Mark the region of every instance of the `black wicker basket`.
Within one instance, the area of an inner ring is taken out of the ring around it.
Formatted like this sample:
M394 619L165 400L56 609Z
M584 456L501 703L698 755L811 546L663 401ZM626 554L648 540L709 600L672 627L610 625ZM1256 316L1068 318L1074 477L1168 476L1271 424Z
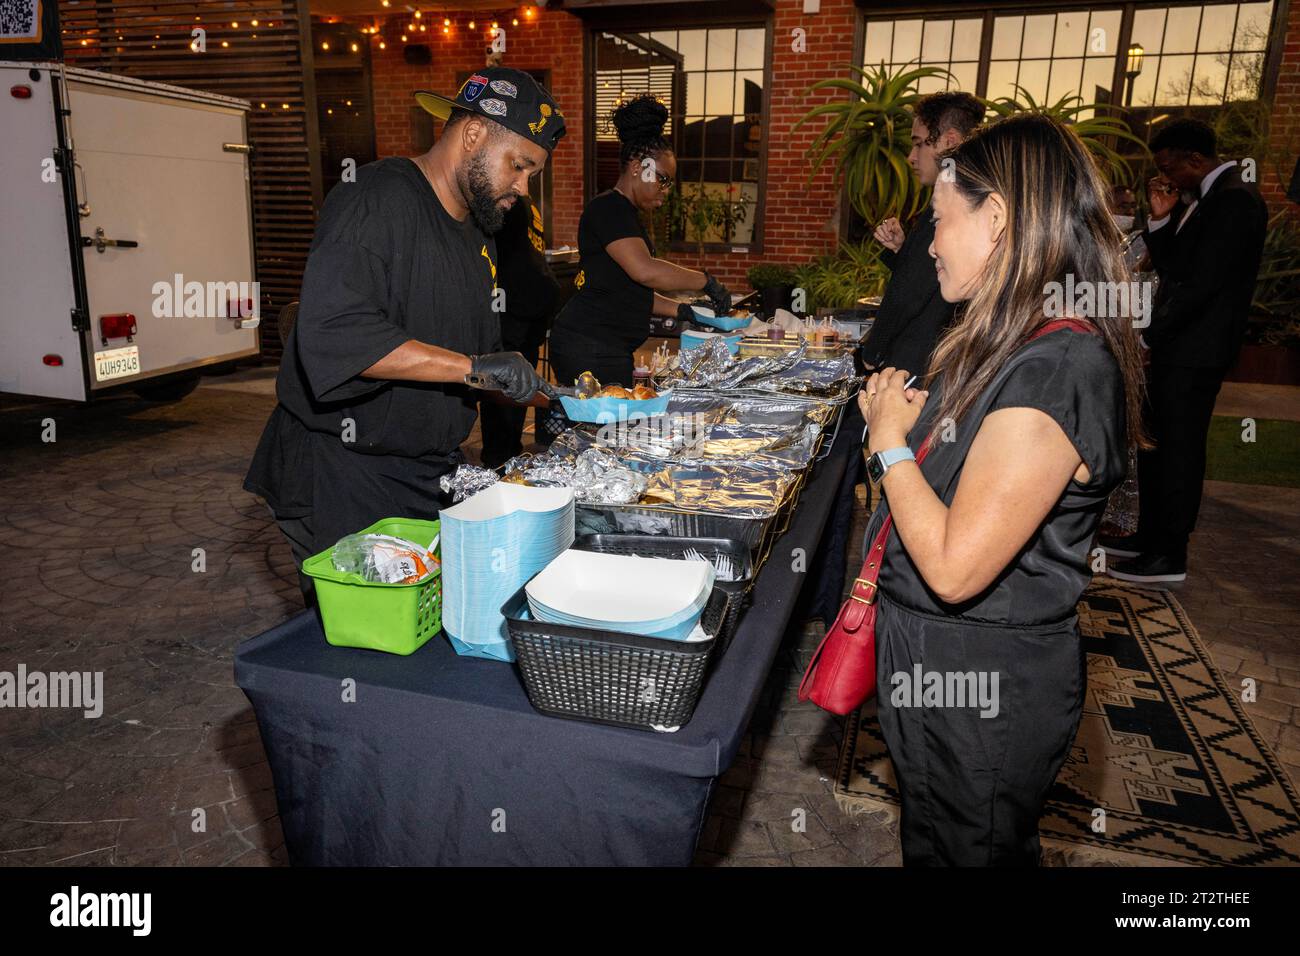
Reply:
M715 586L703 612L700 623L713 639L693 643L537 621L529 617L525 591L522 587L502 608L526 691L532 706L543 714L645 730L674 731L691 719L717 644L716 638L727 602L726 593Z
M754 572L752 554L746 543L734 539L633 534L586 534L577 536L572 547L580 550L655 558L684 559L688 549L694 549L713 563L723 556L729 557L740 573L739 579L733 582L715 581L715 588L722 590L728 597L718 638L717 657L725 653L735 633L742 611L748 605Z

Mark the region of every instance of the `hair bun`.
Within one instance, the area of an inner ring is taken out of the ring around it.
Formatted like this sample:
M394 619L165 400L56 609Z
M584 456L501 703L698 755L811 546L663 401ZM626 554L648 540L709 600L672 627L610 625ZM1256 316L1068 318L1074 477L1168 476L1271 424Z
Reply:
M623 103L614 110L611 118L616 129L620 140L626 143L639 143L652 142L663 135L663 129L668 117L668 109L652 94L646 93L637 96Z

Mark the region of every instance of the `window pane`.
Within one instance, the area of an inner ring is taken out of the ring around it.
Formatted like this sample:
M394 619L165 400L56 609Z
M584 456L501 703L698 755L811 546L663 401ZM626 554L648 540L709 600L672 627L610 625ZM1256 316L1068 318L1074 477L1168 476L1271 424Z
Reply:
M1218 105L1224 102L1227 76L1227 56L1223 54L1201 54L1195 60L1195 81L1192 87L1190 102L1194 105Z
M1236 49L1265 50L1272 11L1272 3L1242 3L1240 9L1236 32Z
M1143 70L1132 82L1132 106L1154 106L1155 91L1160 64L1160 57L1146 57Z
M1203 9L1200 34L1197 48L1198 52L1211 52L1226 51L1231 49L1236 12L1235 4L1218 6L1207 6Z
M1015 92L1013 85L1016 81L1017 69L1017 61L995 61L990 64L986 94L987 98L994 100L1004 97L1015 97Z
M712 70L733 68L735 61L735 49L736 31L732 29L713 29L708 31L708 68Z
M991 57L995 60L1003 60L1019 58L1020 52L1021 30L1024 18L1017 16L1001 16L995 18Z
M704 78L706 74L695 74L686 76L687 93L686 100L686 113L693 116L705 113L704 94Z
M1112 102L1110 89L1113 79L1113 71L1114 65L1112 61L1093 58L1086 61L1084 68L1083 81L1080 88L1080 94L1086 102Z
M942 91L947 88L946 77L940 76L929 76L920 78L916 84L917 90L922 94L928 94Z
M1135 13L1132 34L1132 42L1142 45L1148 55L1160 53L1165 19L1165 10L1138 9Z
M954 80L949 83L949 88L974 93L977 83L978 63L959 63L951 65L951 71L954 75Z
M919 58L922 28L922 20L908 20L906 21L897 21L894 26L894 34L891 63L899 64L906 63Z
M762 69L764 64L765 29L744 29L737 32L737 42L736 65L737 69Z
M1239 53L1233 55L1229 76L1229 100L1249 100L1258 98L1264 58L1264 53Z
M1078 11L1058 14L1056 22L1056 32L1053 49L1053 56L1061 57L1082 56L1086 44L1087 38L1088 11Z
M684 55L683 69L687 71L697 71L705 69L705 46L706 30L682 30L678 35L677 50Z
M872 21L867 24L867 28L864 51L864 64L871 65L890 62L893 26L892 21Z
M922 50L922 61L929 63L947 63L949 59L952 41L952 20L947 20L926 21L924 28Z
M1032 61L1021 61L1019 83L1040 105L1046 97L1049 71L1049 61L1044 60Z
M1078 94L1083 63L1083 58L1069 58L1067 59L1058 59L1052 62L1050 83L1048 93L1048 101L1055 104L1062 96Z
M1158 105L1186 105L1190 91L1191 75L1195 57L1187 56L1164 56L1161 62L1156 101Z
M1094 11L1091 16L1086 56L1112 56L1116 55L1122 12L1117 10L1111 11Z
M1173 53L1194 52L1201 7L1179 7L1169 9L1163 48L1163 53Z
M649 39L665 46L671 49L677 49L677 31L659 31L649 33Z
M708 72L707 77L704 113L712 115L733 114L733 91L732 72Z
M1049 14L1026 17L1024 32L1022 58L1028 58L1047 57L1051 54L1055 21L1055 17Z
M980 53L980 45L983 23L981 19L956 20L954 25L952 47L952 59L958 61L978 61Z
M761 113L762 105L762 86L763 74L761 70L740 72L735 73L735 109L738 114L756 115Z

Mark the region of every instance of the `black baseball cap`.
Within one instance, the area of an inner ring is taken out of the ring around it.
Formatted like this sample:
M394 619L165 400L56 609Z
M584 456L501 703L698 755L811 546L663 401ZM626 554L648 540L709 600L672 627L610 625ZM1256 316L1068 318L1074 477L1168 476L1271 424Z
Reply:
M541 146L550 152L566 131L564 118L550 94L530 75L522 71L496 66L478 69L463 83L453 99L430 91L416 91L414 95L418 103L428 112L441 119L448 119L455 108L486 117Z

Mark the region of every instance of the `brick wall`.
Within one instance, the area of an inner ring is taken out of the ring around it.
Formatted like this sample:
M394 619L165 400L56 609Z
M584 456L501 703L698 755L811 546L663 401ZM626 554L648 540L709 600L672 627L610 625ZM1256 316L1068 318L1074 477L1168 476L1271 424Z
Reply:
M809 127L792 134L791 127L812 106L829 100L828 95L806 96L810 84L829 75L830 66L851 62L856 12L852 0L823 0L820 14L803 15L801 0L778 0L775 21L766 188L763 254L709 253L704 264L735 290L747 289L745 270L759 261L799 264L836 247L838 232L837 192L827 169L809 185L805 150L816 132ZM407 38L430 45L434 63L424 68L405 64L400 37L411 21L408 15L378 19L381 32L371 40L377 147L380 156L414 153L409 116L412 91L421 87L447 92L455 90L457 73L483 65L491 20L475 15L476 31L467 30L470 12L426 16L427 31ZM576 245L578 221L583 203L583 129L582 22L564 11L540 9L530 21L521 17L518 28L507 24L507 49L502 63L516 69L551 69L551 91L570 120L566 137L554 153L552 243ZM799 26L806 31L806 52L792 52L792 31ZM672 253L673 260L687 266L699 266L695 253ZM457 24L450 36L441 34L443 16Z
M799 264L836 247L839 228L839 196L828 167L809 184L806 149L816 133L815 124L792 133L793 124L810 108L843 93L808 95L808 86L853 60L853 38L857 11L852 0L823 0L819 14L802 14L802 0L777 0L775 11L763 236L763 254L707 253L703 264L734 289L747 289L744 272L759 261ZM409 23L409 15L378 20L382 33L372 41L378 151L381 156L413 153L409 114L412 89L454 90L457 73L483 65L491 20L477 16L475 32L467 29L470 12L442 14L426 18L427 32L414 36L432 48L435 62L427 68L404 64L400 36ZM583 151L584 119L581 20L563 11L539 9L531 20L521 18L519 27L506 26L508 43L504 63L518 69L551 69L553 93L570 120L569 133L553 155L553 243L576 245L578 221L583 203ZM1283 56L1272 113L1271 134L1277 150L1291 149L1281 180L1273 164L1263 164L1260 184L1272 208L1290 207L1284 195L1300 136L1300 0L1291 0ZM674 252L672 260L696 268L702 264L694 252ZM806 31L806 52L792 50L792 31L798 27ZM441 35L441 16L450 16L456 25L452 36ZM387 45L381 52L376 44L381 37Z
M415 153L410 115L414 89L428 89L450 95L457 89L457 74L484 66L492 16L446 12L425 15L426 33L409 34L410 15L359 21L367 26L377 23L381 31L370 39L377 153L380 157ZM503 65L522 70L550 70L552 92L568 120L566 135L552 156L552 226L555 244L576 244L578 221L583 205L582 168L583 143L582 100L582 24L577 18L563 12L538 10L530 20L520 15L518 28L505 21L506 45ZM429 66L409 66L404 60L401 34L408 33L408 41L428 44L434 58ZM444 16L456 24L448 36L441 33ZM472 18L476 26L472 32L467 26Z
M1269 131L1272 145L1282 169L1280 179L1274 163L1262 163L1260 182L1261 190L1271 209L1288 208L1292 215L1300 216L1300 207L1287 201L1285 194L1300 146L1300 0L1291 0L1281 62L1271 111Z

